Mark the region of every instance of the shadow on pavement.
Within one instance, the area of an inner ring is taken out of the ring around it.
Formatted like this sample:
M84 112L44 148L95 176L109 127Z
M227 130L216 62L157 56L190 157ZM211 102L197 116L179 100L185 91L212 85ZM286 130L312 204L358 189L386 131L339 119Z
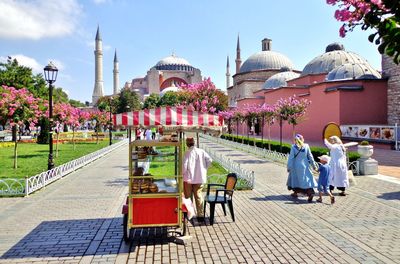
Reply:
M308 204L307 198L305 195L304 197L300 196L299 198L294 198L290 196L290 194L286 195L270 195L263 197L258 197L250 198L250 200L259 201L285 201L286 204ZM314 201L311 203L309 204L315 203L315 201L316 197L314 195Z
M86 255L113 254L118 254L121 247L123 231L122 224L122 217L114 218L85 219L75 220L70 220L48 221L43 222L34 229L0 257L0 261L7 259L17 259L23 263L23 258L39 258L62 257L82 257ZM131 240L130 244L125 244L129 247L129 252L134 252L137 245L149 245L166 244L174 241L174 237L171 234L171 228L161 227L155 228L147 228L131 230L133 236Z
M110 181L105 182L106 186L128 186L128 182L129 183L127 178L125 177L123 178L117 179Z
M384 193L376 197L379 198L387 200L400 200L400 191L396 192Z

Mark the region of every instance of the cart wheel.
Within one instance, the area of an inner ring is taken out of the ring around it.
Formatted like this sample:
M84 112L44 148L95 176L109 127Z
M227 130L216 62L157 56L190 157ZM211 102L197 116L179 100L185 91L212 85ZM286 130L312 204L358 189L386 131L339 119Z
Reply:
M123 238L125 242L129 242L130 238L130 229L128 227L128 214L124 214L123 217Z
M185 236L187 232L187 227L188 221L187 212L184 212L183 215L183 220L182 218L183 224L182 230L181 232L181 236Z

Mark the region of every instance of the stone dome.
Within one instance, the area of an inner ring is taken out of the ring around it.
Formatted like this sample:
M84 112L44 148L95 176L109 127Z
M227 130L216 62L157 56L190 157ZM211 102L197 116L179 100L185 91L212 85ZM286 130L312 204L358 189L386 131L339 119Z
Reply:
M370 66L369 64L357 63L347 63L335 68L329 72L326 78L326 80L331 81L337 80L358 79L379 79L381 78L381 74Z
M191 65L186 59L178 57L174 54L171 54L173 55L164 58L159 61L154 67L158 70L174 70L187 71L191 71L194 69Z
M262 89L273 89L281 87L287 86L287 81L296 78L300 76L300 74L295 72L289 71L286 71L282 72L275 74L268 79L267 79L263 85Z
M176 92L180 89L179 88L175 86L172 86L164 88L161 92L160 90L160 97L164 96L167 92Z
M290 69L294 69L294 65L289 58L284 55L280 53L269 50L263 50L252 55L244 62L240 68L240 73L255 71L260 70L278 70L282 68L282 67L286 67Z
M357 54L349 51L345 51L343 45L337 43L333 43L328 45L325 53L316 57L307 64L302 71L301 76L312 74L316 74L327 73L335 68L347 63L364 64L369 65L368 61Z

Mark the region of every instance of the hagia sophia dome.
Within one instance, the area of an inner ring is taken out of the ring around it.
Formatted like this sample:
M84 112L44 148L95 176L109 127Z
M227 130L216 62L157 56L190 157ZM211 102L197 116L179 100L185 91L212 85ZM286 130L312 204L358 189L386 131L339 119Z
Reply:
M164 58L157 62L157 63L154 67L158 70L175 70L188 71L192 71L193 69L192 65L185 59L180 57L178 57L174 54L171 54L173 55Z
M281 72L274 75L267 79L263 85L262 89L273 89L281 87L287 86L287 81L293 79L294 79L300 76L300 74L292 71L288 68L284 67L282 69L281 67Z
M367 60L355 53L345 50L342 44L336 43L332 43L326 47L325 53L316 57L307 64L302 71L301 76L303 76L311 74L315 74L328 73L337 67L350 63L351 64L363 64L367 65L372 68L369 64Z

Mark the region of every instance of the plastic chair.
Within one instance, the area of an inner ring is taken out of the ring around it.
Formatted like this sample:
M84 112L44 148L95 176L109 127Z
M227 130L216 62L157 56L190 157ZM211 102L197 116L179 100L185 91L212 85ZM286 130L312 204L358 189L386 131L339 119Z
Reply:
M226 213L225 205L227 202L229 209L230 213L233 221L235 221L232 196L233 198L234 189L237 181L237 177L236 173L228 173L225 184L207 184L207 193L204 200L204 215L205 217L207 203L211 204L210 205L210 223L212 226L214 222L215 204L221 204L225 217Z

